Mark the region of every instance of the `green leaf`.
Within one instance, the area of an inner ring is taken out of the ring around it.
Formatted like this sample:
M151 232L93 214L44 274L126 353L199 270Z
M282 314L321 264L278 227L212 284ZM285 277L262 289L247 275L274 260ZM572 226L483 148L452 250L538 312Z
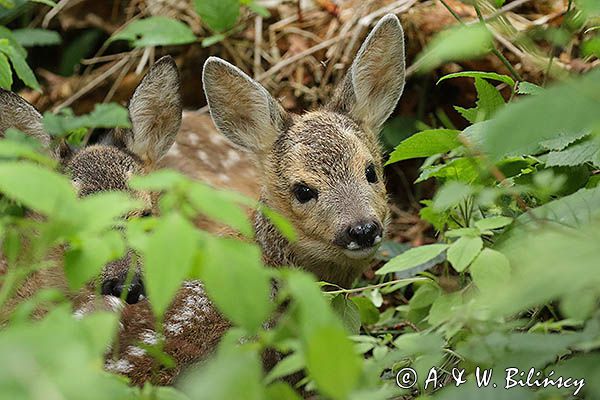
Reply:
M471 71L462 71L464 72L452 73L444 76L438 80L437 84L445 80L454 78L459 77L464 77L479 78L498 81L505 83L512 88L515 86L515 81L509 76L495 73L491 72Z
M461 145L458 136L461 131L444 129L438 129L434 130L428 130L417 133L406 139L398 145L390 155L389 159L386 163L386 165L399 161L413 158L426 157L436 154L447 152Z
M537 95L543 93L544 89L544 88L530 82L523 81L525 82L519 82L517 90L517 93L523 95Z
M418 65L421 72L427 72L448 61L455 61L476 58L488 53L492 45L492 35L486 27L480 24L475 24L468 26L462 26L448 29L437 34L426 47L418 56L415 64Z
M585 320L590 317L593 313L595 311L600 294L592 289L589 289L576 292L569 293L564 296L563 297L560 304L560 308L566 317L581 321Z
M462 295L458 292L453 292L455 293L444 294L436 298L431 307L427 318L429 323L432 325L437 325L453 317L453 308L459 306L462 302Z
M358 334L360 329L361 323L360 315L359 310L356 304L349 299L343 294L339 294L333 299L331 304L333 309L338 315L346 328L350 334Z
M35 90L41 90L36 78L33 72L28 65L23 54L14 47L9 44L4 43L0 39L0 52L4 53L10 60L14 70L19 78L29 87Z
M12 77L12 73L7 57L2 53L0 53L0 87L7 90L10 90L13 82Z
M510 264L508 258L501 253L492 249L487 248L482 250L471 266L470 271L473 280L479 289L483 291L493 290L507 283L510 276Z
M295 373L303 369L305 365L305 361L301 352L295 352L287 356L277 363L269 372L265 379L265 383L270 383L278 379Z
M203 23L207 25L210 29L216 32L224 32L234 27L239 16L240 6L240 0L194 0L195 8Z
M306 359L308 371L322 393L334 399L346 399L350 393L357 384L361 369L360 360L355 353L353 344L348 339L344 330L335 326L322 326L314 331L307 341Z
M16 41L24 47L57 45L61 44L62 40L58 32L44 29L30 28L25 28L21 29L17 29L12 31Z
M480 176L479 164L477 160L475 159L461 157L453 159L445 164L441 164L425 167L415 183L418 183L424 181L433 177L437 178L443 182L453 180L469 183L475 182Z
M33 2L43 4L52 7L56 7L57 5L58 4L53 1L49 0L30 0Z
M203 38L201 42L202 47L208 47L220 42L226 38L227 37L223 34L216 34Z
M209 296L225 316L234 323L253 333L259 330L273 309L274 305L270 298L271 292L271 286L268 273L261 263L261 253L257 246L236 240L224 238L207 237L205 247L201 277L205 284Z
M409 303L411 309L417 309L427 307L431 305L441 294L441 290L439 286L433 283L427 282L419 287L414 294Z
M113 227L121 219L126 216L129 212L142 207L141 202L135 200L129 195L123 192L99 192L83 198L79 203L77 209L81 223L81 232L98 232Z
M479 237L463 236L451 245L447 253L447 258L457 272L464 272L471 263L480 252L483 246L483 240Z
M491 230L498 229L502 228L511 224L513 220L513 218L502 216L497 216L493 217L490 217L476 221L475 226L481 231Z
M99 236L93 236L91 235L82 237L77 246L73 246L68 249L65 254L64 263L65 274L70 288L73 290L79 290L83 285L99 275L103 268L108 262L116 260L123 256L125 249L125 245L121 236L117 231L111 231Z
M162 16L153 16L143 19L136 20L130 23L122 30L114 34L109 38L109 42L120 40L128 40L133 47L140 47L163 46L188 44L196 41L196 37L191 29L185 24L177 20Z
M8 41L4 44L7 44L15 49L24 57L28 56L25 48L19 44L14 35L12 31L3 26L0 26L0 44L3 42L1 39L5 39ZM28 1L26 0L19 0L22 1Z
M600 99L597 95L600 91L600 70L593 70L581 78L546 89L544 95L527 97L507 105L486 125L486 132L483 138L484 149L496 160L506 156L513 155L532 154L539 150L541 141L555 138L565 132L575 134L592 129L599 123L598 112L600 108Z
M154 314L160 319L171 302L174 295L189 272L195 259L198 246L198 235L193 225L177 213L171 213L161 218L153 233L148 237L145 248L140 249L143 256L145 285L149 296Z
M259 358L256 354L245 349L240 349L236 351L221 352L213 359L207 362L188 374L180 387L183 392L188 395L190 399L199 400L234 399L262 400L265 398L264 389L261 383L261 376L262 366Z
M478 95L477 105L475 108L467 109L457 106L453 107L467 120L472 123L476 123L490 118L505 104L503 98L497 89L486 81L484 79L476 77L475 80L475 85Z
M62 215L69 212L69 209L73 208L76 198L74 190L68 178L57 173L53 172L31 163L22 161L20 162L7 162L0 164L0 191L9 197L32 209L48 216L55 216Z
M127 109L115 103L110 103L106 104L97 104L94 109L90 114L79 116L73 116L70 110L64 108L60 114L53 114L49 112L45 112L42 122L45 130L52 135L57 136L62 136L82 128L109 128L116 127L129 128L131 125Z
M352 297L351 299L355 304L357 306L360 317L360 321L365 325L371 325L377 323L379 319L380 315L378 310L375 306L372 301L365 297Z
M554 138L546 140L540 142L541 147L547 150L563 150L571 144L591 134L592 131L586 130L579 132L572 132L559 134Z
M435 259L450 246L446 244L432 244L430 245L426 245L413 248L399 255L388 262L383 267L376 271L376 274L381 275L392 272L397 272L406 270L428 262Z
M556 166L574 166L589 163L593 164L595 166L600 166L600 139L593 139L572 145L563 150L559 151L551 152L541 158L547 167Z
M433 209L436 211L444 211L454 206L463 201L474 192L474 188L462 182L456 181L450 181L438 190L433 200Z
M291 386L283 382L276 382L266 388L266 393L267 395L266 400L302 400L299 394L291 388Z

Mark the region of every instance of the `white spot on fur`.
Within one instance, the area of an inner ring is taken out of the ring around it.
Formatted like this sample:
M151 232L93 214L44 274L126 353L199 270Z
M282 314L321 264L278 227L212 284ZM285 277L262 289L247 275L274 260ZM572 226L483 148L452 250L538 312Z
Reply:
M158 337L157 333L151 330L147 329L146 329L142 332L141 339L144 343L148 345L154 345L158 343Z
M211 134L210 133L209 138L210 142L217 145L223 143L226 139L223 135L217 132L215 132Z
M218 175L218 179L222 182L228 182L230 181L230 177L227 174L221 173Z
M232 149L229 149L227 153L227 157L226 159L222 161L222 164L225 169L227 169L231 167L236 164L240 160L240 156L238 152Z
M124 306L123 303L120 298L113 296L105 296L105 302L110 309L115 312L118 312L122 310Z
M211 312L211 304L204 291L203 285L198 281L185 281L183 287L187 293L180 307L178 307L177 312L173 313L165 323L165 331L172 335L177 335L182 333L186 327L201 323L205 320L205 315Z
M188 135L189 141L192 146L196 146L199 142L199 140L198 136L196 132L189 132Z
M201 150L198 150L196 154L199 159L204 162L207 163L209 162L209 157L207 153Z
M120 359L116 361L112 360L108 359L105 364L105 368L107 371L121 373L126 373L130 372L133 368L133 366L128 360L124 359Z
M145 355L146 353L147 352L143 349L139 347L135 346L128 346L126 351L127 353L128 354L134 357L141 357Z

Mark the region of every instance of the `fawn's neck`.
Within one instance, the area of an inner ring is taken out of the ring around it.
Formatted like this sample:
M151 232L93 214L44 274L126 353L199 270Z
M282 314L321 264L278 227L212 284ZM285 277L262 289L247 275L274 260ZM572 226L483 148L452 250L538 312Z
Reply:
M300 268L312 273L320 280L346 288L350 287L352 283L369 264L370 260L352 260L342 257L335 259L327 258L306 250L298 243L290 243L263 213L256 211L254 221L254 226L256 234L256 240L262 250L264 264L274 267L286 266Z

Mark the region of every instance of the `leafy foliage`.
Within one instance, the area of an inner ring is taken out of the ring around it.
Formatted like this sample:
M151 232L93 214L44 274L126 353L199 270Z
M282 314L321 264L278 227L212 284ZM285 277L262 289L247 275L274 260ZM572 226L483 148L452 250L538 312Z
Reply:
M122 30L111 36L110 41L127 40L134 47L164 46L185 44L194 42L196 38L191 29L185 24L179 21L162 16L155 16L137 20L130 23Z

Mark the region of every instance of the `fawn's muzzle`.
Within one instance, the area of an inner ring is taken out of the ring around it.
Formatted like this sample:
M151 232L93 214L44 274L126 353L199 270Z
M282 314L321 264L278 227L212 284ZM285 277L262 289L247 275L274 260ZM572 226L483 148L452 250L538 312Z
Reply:
M336 239L336 244L346 250L352 252L360 252L366 250L370 250L381 242L383 231L382 225L377 220L372 220L368 221L362 221L358 223L347 226L340 235Z

